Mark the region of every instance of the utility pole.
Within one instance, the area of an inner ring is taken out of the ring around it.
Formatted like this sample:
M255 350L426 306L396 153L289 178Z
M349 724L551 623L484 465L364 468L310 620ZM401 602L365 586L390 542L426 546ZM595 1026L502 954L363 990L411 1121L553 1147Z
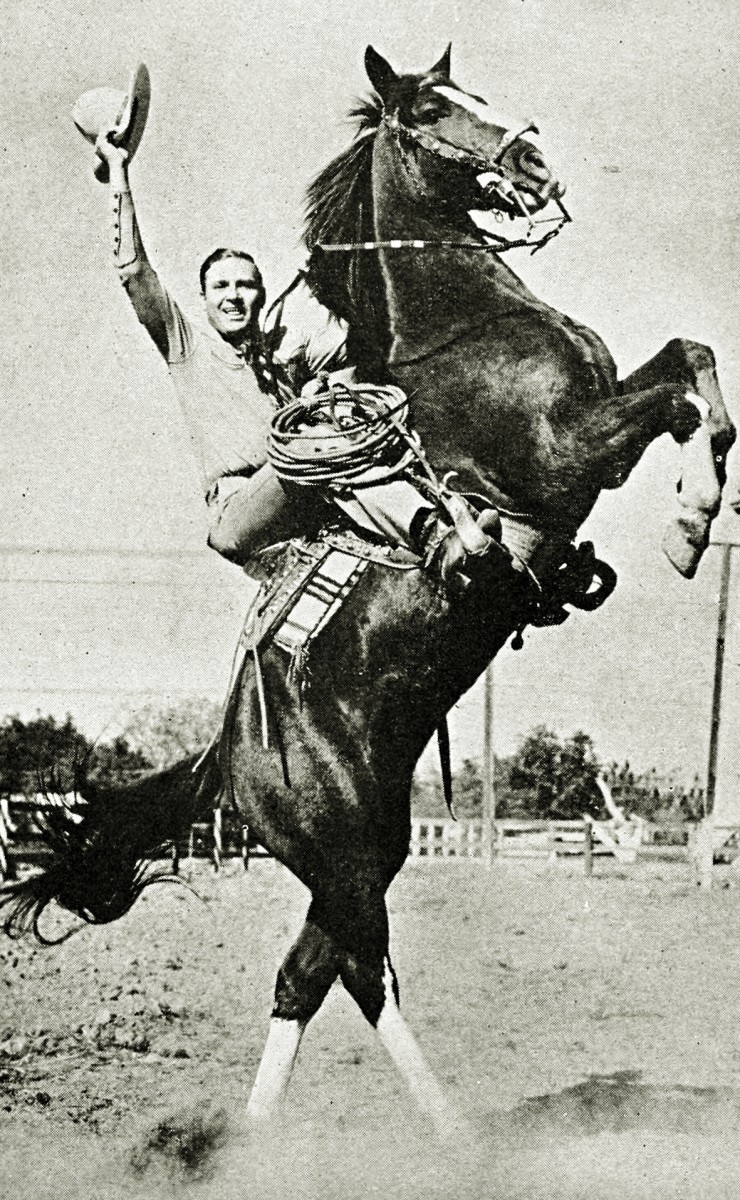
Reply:
M728 600L732 561L732 542L721 542L721 549L720 588L719 593L712 704L707 776L703 811L706 818L713 814L716 791L717 763L721 709Z
M492 662L486 669L484 677L483 752L483 850L488 870L492 866L495 844L495 824L496 806L495 783L494 722L494 668Z
M734 547L740 545L740 523L737 512L727 507L719 515L712 530L711 544L720 548L721 553L715 646L710 730L706 780L703 808L703 819L694 831L692 856L695 876L701 888L711 889L714 852L714 811L716 798L721 719L723 680L728 608L732 570L732 553Z

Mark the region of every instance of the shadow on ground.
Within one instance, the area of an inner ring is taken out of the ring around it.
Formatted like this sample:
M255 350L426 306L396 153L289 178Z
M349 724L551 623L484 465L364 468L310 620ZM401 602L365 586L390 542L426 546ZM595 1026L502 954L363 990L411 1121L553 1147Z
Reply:
M407 1200L578 1200L582 1197L621 1200L734 1200L740 1175L740 1092L726 1089L645 1084L637 1073L596 1076L555 1093L526 1099L510 1111L468 1112L468 1132L451 1129L447 1145L436 1144L429 1129L404 1106L369 1122L347 1111L316 1119L287 1115L283 1126L258 1135L246 1130L221 1109L198 1105L142 1122L138 1138L108 1138L89 1134L66 1140L17 1142L4 1164L5 1195L40 1200L92 1196L99 1200L217 1200L319 1200L364 1200L379 1195Z
M624 1071L605 1076L593 1075L581 1083L556 1093L526 1099L509 1113L494 1114L486 1123L489 1134L506 1140L526 1138L530 1140L559 1136L572 1138L608 1133L618 1134L637 1131L671 1132L695 1135L723 1132L736 1134L740 1128L740 1092L727 1088L643 1085L639 1072Z

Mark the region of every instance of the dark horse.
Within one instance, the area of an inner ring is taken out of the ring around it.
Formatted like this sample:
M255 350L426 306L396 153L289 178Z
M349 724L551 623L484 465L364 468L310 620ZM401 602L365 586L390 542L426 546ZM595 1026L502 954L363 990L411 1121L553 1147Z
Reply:
M408 855L413 768L432 733L512 634L543 615L551 599L568 600L560 582L573 538L602 489L620 485L655 438L667 432L687 447L680 514L667 547L683 574L694 573L717 508L734 431L723 405L709 348L677 339L621 384L610 354L597 336L533 297L468 216L471 210L492 209L530 219L560 198L560 188L533 141L483 118L481 104L450 81L449 50L428 73L400 76L371 48L365 62L377 97L363 107L359 138L318 178L310 193L309 245L314 250L309 275L319 295L353 325L360 354L401 383L412 399L415 424L438 471L457 471L460 485L503 511L505 544L479 559L471 587L453 598L430 572L370 566L333 622L312 646L307 684L301 695L279 647L267 647L261 659L271 746L263 747L258 681L249 662L233 699L229 772L238 813L259 840L306 885L312 896L305 924L279 971L268 1041L247 1108L254 1120L274 1113L285 1092L301 1036L338 976L381 1037L420 1103L440 1129L451 1120L448 1106L401 1015L390 958L386 891ZM5 888L7 932L39 931L39 917L52 899L91 923L111 921L126 912L152 877L149 857L212 803L223 777L214 749L198 764L187 762L115 793L89 793L82 822L58 822L53 832L57 858L45 872Z

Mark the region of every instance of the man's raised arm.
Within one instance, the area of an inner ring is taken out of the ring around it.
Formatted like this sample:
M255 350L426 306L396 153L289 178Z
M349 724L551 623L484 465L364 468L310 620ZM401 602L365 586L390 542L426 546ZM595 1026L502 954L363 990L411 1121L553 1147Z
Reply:
M108 133L102 133L96 143L96 153L108 164L113 260L122 283L127 292L138 317L167 361L181 356L186 348L183 343L188 340L184 318L163 287L147 256L140 233L128 176L128 153L123 147L114 145Z

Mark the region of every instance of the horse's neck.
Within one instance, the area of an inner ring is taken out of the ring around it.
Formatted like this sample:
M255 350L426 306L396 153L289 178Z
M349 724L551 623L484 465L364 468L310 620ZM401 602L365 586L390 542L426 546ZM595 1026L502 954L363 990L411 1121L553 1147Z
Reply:
M489 251L436 246L428 249L383 250L381 254L393 340L390 363L399 363L422 357L503 314L524 310L550 311L496 255ZM381 241L418 239L434 243L463 242L472 247L483 243L483 239L466 213L441 216L425 205L399 158L389 132L382 128L377 135L373 169L374 202L376 237Z

